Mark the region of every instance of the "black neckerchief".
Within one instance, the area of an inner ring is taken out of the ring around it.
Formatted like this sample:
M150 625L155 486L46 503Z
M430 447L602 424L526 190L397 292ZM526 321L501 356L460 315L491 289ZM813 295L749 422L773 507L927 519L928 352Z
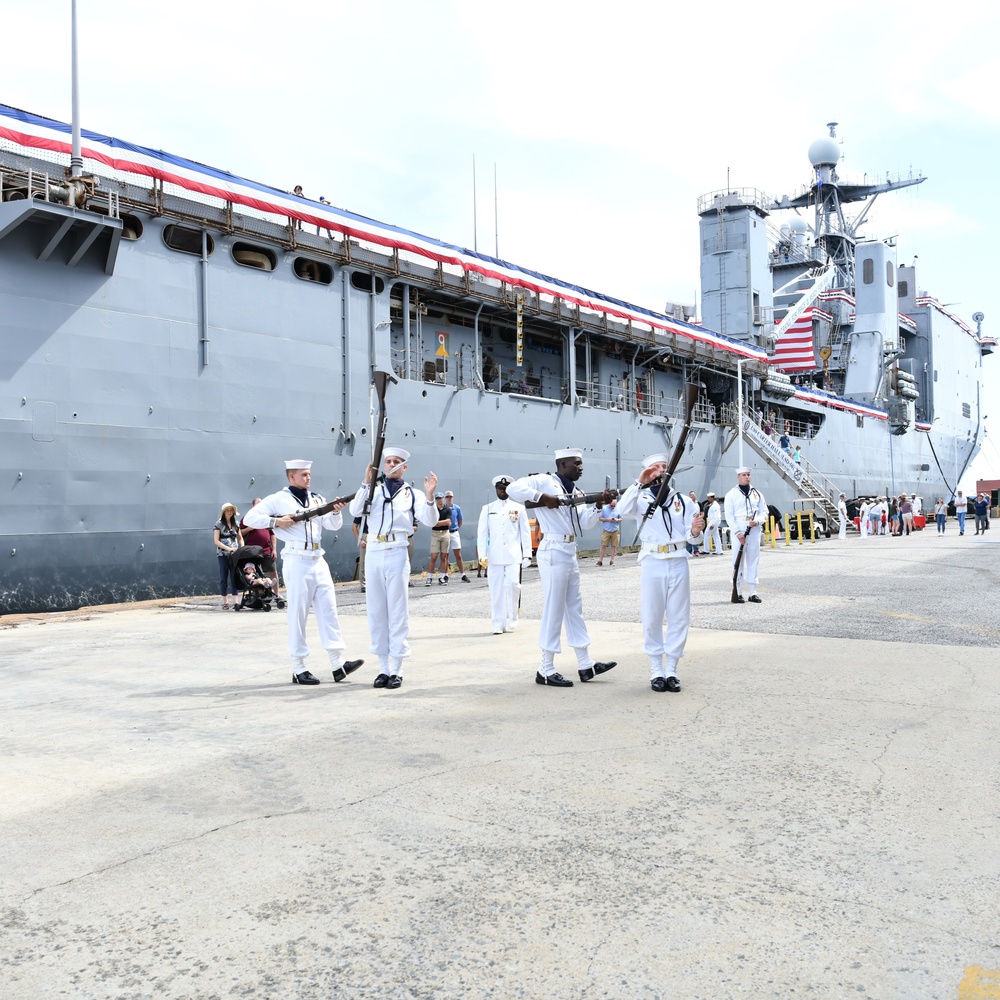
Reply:
M309 498L309 491L295 486L289 485L288 489L293 496L299 503L303 507L308 506Z
M384 483L386 491L391 500L404 484L404 480L401 478L392 478L386 477Z

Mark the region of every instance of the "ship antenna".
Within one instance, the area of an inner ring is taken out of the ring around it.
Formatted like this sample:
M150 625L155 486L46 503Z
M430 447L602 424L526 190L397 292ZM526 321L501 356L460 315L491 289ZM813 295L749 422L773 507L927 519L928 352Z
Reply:
M474 226L474 251L478 252L477 221L476 190L476 167L475 154L473 154L472 162L473 172L473 204Z
M70 177L74 180L83 176L83 161L81 149L81 140L79 98L77 22L77 5L76 0L72 0L71 25L71 56L72 144L70 166Z

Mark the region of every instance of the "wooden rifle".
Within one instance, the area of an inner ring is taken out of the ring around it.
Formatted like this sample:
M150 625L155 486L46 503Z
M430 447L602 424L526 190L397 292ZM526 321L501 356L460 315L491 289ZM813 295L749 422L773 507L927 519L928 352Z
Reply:
M692 424L694 408L698 398L698 385L689 382L686 386L685 415L684 422L678 440L666 469L661 479L660 486L654 499L649 505L638 527L632 545L638 544L642 529L657 506L662 506L668 497L672 478L677 466L684 451L684 446Z
M731 599L731 603L741 603L742 600L738 592L737 582L740 566L744 552L745 546L752 528L749 526L744 534L744 539L739 548L734 565Z
M610 498L618 498L622 492L612 487L599 492L567 494L560 494L557 498L559 506L574 506L603 503L606 495ZM526 509L532 509L544 507L544 503L533 501L526 501L524 505Z
M379 475L385 443L387 426L386 393L387 387L390 380L394 383L398 380L391 373L382 371L374 371L372 381L378 402L378 424L373 447L372 468L372 481L366 497L362 514L362 529L365 525L370 511L374 491L379 479Z
M354 499L354 494L337 498L319 506L304 509L292 515L293 521L298 522L307 521L317 517L322 516L333 511L334 507L348 503Z

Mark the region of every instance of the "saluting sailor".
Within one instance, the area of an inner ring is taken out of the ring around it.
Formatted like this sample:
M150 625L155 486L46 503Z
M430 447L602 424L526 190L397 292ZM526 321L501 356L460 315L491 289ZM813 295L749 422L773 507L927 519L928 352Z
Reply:
M762 599L756 594L762 531L768 515L768 510L763 495L750 484L751 470L745 466L737 469L737 484L725 496L725 510L727 523L736 540L732 546L734 568L739 557L740 563L736 584L738 603L750 602L760 604Z
M482 507L478 525L477 554L481 566L489 568L488 581L491 600L491 612L494 635L517 629L521 569L531 564L531 538L528 515L524 506L510 499L506 490L513 477L502 475L491 480L498 499Z
M309 609L313 609L320 632L321 644L327 651L335 682L340 681L363 664L361 659L343 662L343 652L346 647L340 628L334 586L321 543L322 529L339 530L343 523L340 504L332 512L307 520L296 522L291 515L326 503L324 497L310 490L312 461L291 459L285 463L288 486L262 500L247 511L243 523L252 528L271 528L283 544L282 557L287 603L288 646L293 668L292 683L312 685L321 683L305 666L309 654L305 633Z
M424 493L419 492L403 479L410 453L403 449L386 447L383 452L383 475L378 477L373 490L371 484L375 472L369 464L361 487L350 504L350 512L355 518L363 515L369 491L372 495L366 522L366 604L371 643L369 651L379 656L379 672L373 684L375 688L397 689L401 686L403 663L411 651L408 642L408 586L410 570L408 543L418 521L432 527L439 518L433 496L438 477L432 472L424 479Z
M556 472L531 475L510 483L506 490L511 499L537 509L537 519L543 533L536 557L543 589L543 606L539 640L541 663L536 674L536 684L561 687L574 685L555 670L554 656L561 651L561 629L565 625L567 640L577 654L580 681L586 682L614 667L617 661L594 662L589 653L590 639L583 616L582 599L576 541L583 531L594 527L599 521L601 503L610 501L613 494L606 490L598 503L582 506L561 504L560 497L583 495L575 486L583 471L582 451L578 449L555 450Z
M641 614L644 638L643 651L649 656L651 689L657 692L677 692L681 690L677 669L684 652L690 625L690 582L688 545L700 542L706 520L694 501L673 490L668 490L667 495L642 526L640 550L637 557L641 570ZM655 504L661 480L666 471L668 460L666 454L654 454L642 459L643 468L637 480L624 491L617 508L623 517L634 516L640 524L650 506ZM664 637L664 618L668 624Z

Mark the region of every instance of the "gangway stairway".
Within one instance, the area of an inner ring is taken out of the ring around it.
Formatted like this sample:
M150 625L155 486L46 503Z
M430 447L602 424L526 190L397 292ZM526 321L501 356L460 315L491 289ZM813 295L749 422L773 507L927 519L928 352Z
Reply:
M743 423L743 438L768 465L796 490L808 510L809 506L823 513L831 530L839 527L839 502L840 490L817 469L803 458L800 462L793 461L752 419L745 417Z

